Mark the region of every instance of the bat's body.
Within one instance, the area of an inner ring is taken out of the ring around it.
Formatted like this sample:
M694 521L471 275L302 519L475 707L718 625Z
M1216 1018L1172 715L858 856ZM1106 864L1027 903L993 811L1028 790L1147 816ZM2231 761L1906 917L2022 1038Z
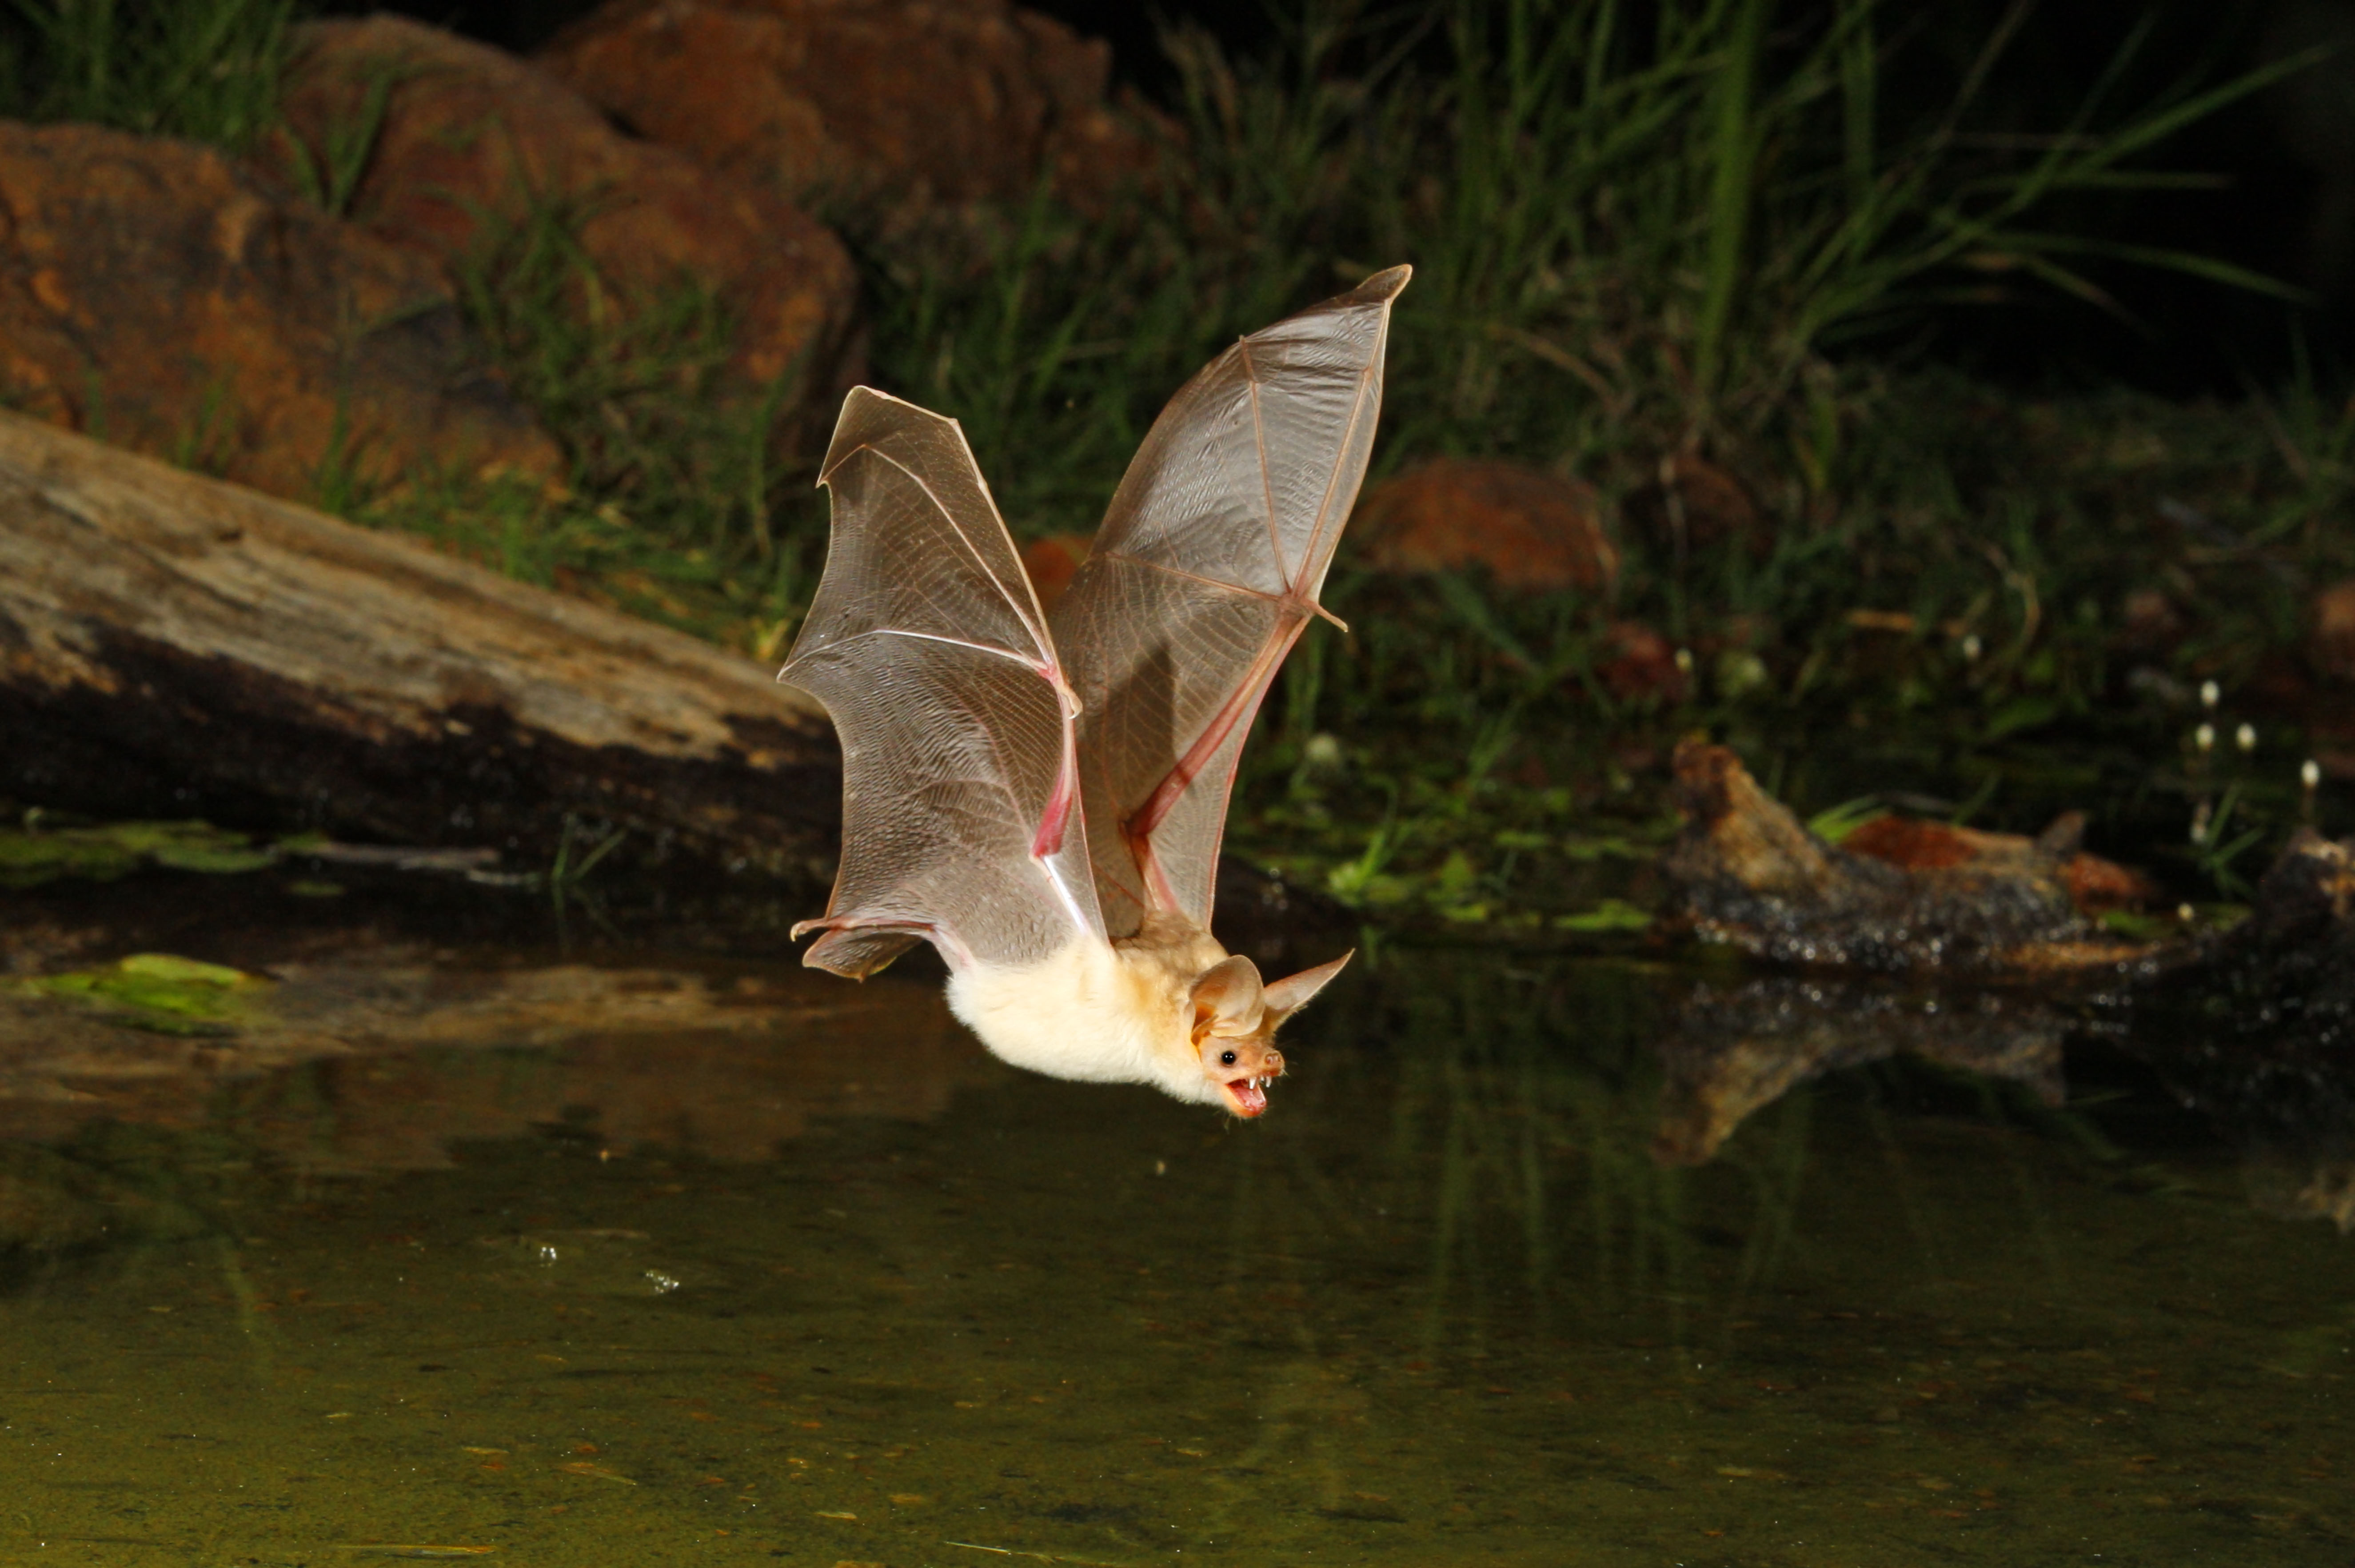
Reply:
M949 964L952 1008L1002 1059L1061 1078L1153 1083L1180 1099L1261 1115L1264 1083L1284 1072L1272 1035L1348 958L1270 984L1209 934L1212 882L1235 762L1267 687L1306 622L1363 475L1377 414L1390 304L1408 276L1403 267L1238 342L1176 396L1146 438L1050 627L955 423L862 387L847 399L822 473L836 505L826 576L783 674L826 701L844 741L845 819L842 864L827 914L795 929L824 931L805 962L862 978L921 939L932 941Z
M1137 935L1114 944L1082 936L1035 965L1006 966L972 964L953 971L948 991L952 1008L999 1058L1065 1080L1146 1083L1188 1102L1222 1105L1248 1117L1265 1110L1263 1084L1284 1072L1283 1057L1271 1042L1275 1027L1345 965L1345 958L1268 986L1247 960L1233 958L1210 934L1178 914L1149 919ZM1214 997L1202 981L1213 975L1224 981Z
M1050 1075L1072 1080L1155 1083L1180 1099L1219 1104L1223 1095L1206 1073L1192 1039L1191 989L1196 978L1230 956L1208 933L1195 928L1170 931L1167 940L1110 943L1083 934L1038 964L1015 967L971 964L953 973L948 990L951 1008L1001 1059ZM1255 1094L1257 1080L1281 1072L1280 1056L1272 1068L1263 1059L1232 1073L1249 1086L1241 1094Z

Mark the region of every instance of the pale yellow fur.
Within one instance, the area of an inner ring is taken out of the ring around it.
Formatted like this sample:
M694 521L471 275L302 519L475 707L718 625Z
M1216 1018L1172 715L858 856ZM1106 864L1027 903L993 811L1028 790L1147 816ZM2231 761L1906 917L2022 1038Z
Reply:
M1083 934L1044 961L1017 968L974 964L955 967L947 988L951 1008L996 1056L1016 1065L1061 1079L1149 1083L1189 1104L1224 1104L1224 1095L1204 1069L1192 1038L1195 1018L1189 994L1195 978L1228 955L1207 933L1172 922L1172 928L1151 930L1117 945Z

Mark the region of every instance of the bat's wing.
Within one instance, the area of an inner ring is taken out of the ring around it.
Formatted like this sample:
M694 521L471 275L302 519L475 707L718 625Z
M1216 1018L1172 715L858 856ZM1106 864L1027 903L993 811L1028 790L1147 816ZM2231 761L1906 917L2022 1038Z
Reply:
M1114 937L1133 933L1146 910L1178 910L1207 929L1219 848L1239 751L1274 672L1309 619L1366 466L1377 419L1391 304L1410 277L1401 266L1374 275L1353 291L1243 338L1202 370L1169 402L1141 446L1114 499L1092 551L1056 608L1053 626L1081 701L1079 752L1092 869L1103 919Z
M1043 613L956 422L862 387L847 395L820 478L832 490L833 527L823 580L782 677L818 696L834 718L841 741L845 781L842 859L826 914L794 930L822 929L805 963L857 977L873 972L921 938L933 941L953 965L1028 964L1103 927L1087 863L1077 782L1073 701Z

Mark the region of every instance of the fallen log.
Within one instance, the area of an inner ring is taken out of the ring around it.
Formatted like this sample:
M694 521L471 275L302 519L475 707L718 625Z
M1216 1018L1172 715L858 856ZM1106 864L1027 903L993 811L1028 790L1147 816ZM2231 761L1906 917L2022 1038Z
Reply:
M311 829L402 844L491 846L526 864L546 864L573 823L628 830L628 852L815 880L830 875L839 810L839 756L824 709L759 665L662 627L509 580L395 535L374 532L15 415L0 414L0 796L90 814L207 818L228 827Z

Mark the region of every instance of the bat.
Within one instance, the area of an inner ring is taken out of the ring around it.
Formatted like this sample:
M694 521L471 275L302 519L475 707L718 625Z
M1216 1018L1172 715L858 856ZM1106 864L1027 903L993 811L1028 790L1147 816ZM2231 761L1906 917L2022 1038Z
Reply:
M1040 604L957 422L863 386L847 395L819 475L833 507L828 554L819 586L781 677L817 697L837 723L844 766L842 856L826 913L793 930L819 933L805 964L861 979L923 940L947 962L950 1008L1002 1060L1066 1080L1140 1083L1249 1118L1265 1112L1265 1085L1286 1070L1273 1033L1339 972L1351 955L1271 983L1209 934L1214 874L1241 744L1274 675L1308 621L1362 479L1378 417L1390 308L1411 274L1403 266L1237 341L1176 393L1148 432L1114 494L1091 550L1050 617Z

